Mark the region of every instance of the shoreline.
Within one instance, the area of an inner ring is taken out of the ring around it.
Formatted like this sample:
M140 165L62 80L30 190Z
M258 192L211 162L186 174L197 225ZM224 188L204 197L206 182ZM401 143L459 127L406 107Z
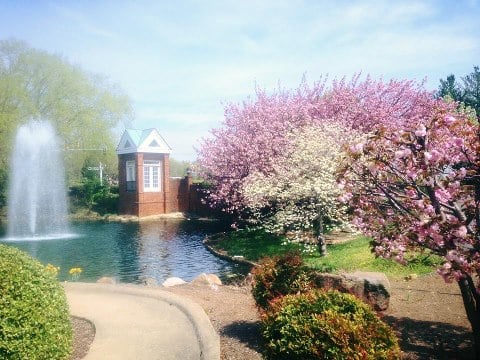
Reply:
M116 222L120 222L124 223L129 222L145 222L163 220L169 219L176 220L184 220L191 221L189 220L204 221L220 221L215 218L202 217L198 215L186 213L178 212L140 217L134 215L130 215L110 214L101 215L95 212L89 211L87 213L81 212L77 212L69 214L68 217L69 221L95 221Z

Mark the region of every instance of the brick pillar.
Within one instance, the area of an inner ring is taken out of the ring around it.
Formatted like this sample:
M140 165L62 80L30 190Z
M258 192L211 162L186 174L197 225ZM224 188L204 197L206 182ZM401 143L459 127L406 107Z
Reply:
M122 154L118 156L119 185L119 213L122 214L134 215L138 216L138 200L139 202L138 193L138 175L136 174L136 191L127 191L126 180L126 162L132 160L138 161L135 154ZM135 171L138 171L137 167Z
M164 202L164 213L168 213L171 212L171 206L170 201L171 203L170 194L170 172L169 155L164 153L162 165L163 164L162 174L163 172L163 180Z
M138 207L137 216L142 216L143 204L143 195L144 191L143 186L143 153L135 153L136 167L136 181L137 185L136 190L136 196Z
M187 170L187 174L185 178L186 182L186 195L185 193L186 206L187 212L192 212L192 204L191 200L192 194L192 178L191 174L189 170Z

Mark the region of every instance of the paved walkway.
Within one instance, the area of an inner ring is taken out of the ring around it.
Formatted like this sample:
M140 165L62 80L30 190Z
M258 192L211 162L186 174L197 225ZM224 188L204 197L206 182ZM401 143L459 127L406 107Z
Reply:
M125 359L146 360L154 359L171 360L177 359L182 360L216 360L220 359L220 351L219 338L203 309L198 305L186 299L160 289L131 285L119 285L80 283L64 283L71 315L85 318L93 322L96 330L95 338L85 359L90 360L110 359L121 360Z

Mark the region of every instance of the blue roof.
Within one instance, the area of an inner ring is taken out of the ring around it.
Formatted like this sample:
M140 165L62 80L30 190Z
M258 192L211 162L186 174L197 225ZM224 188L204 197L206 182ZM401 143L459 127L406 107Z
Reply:
M125 129L121 139L117 147L117 154L126 154L140 151L150 153L158 153L167 154L171 152L171 148L155 128L151 128L143 130L133 129ZM152 136L155 141L150 141L150 144L146 144L146 140Z
M151 132L155 130L156 129L147 129L143 130L133 129L126 129L126 131L130 137L135 143L134 145L137 147L146 139Z

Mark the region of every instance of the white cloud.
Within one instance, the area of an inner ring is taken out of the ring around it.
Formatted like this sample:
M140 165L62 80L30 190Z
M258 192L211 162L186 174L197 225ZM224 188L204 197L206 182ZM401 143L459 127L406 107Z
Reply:
M158 126L171 133L181 149L191 148L195 137L208 133L209 128L219 126L223 116L223 103L238 102L254 94L255 84L270 91L280 82L286 88L296 88L305 72L310 82L318 79L321 74L330 74L329 78L347 76L359 71L377 76L420 79L430 75L433 89L440 77L456 72L460 76L471 70L480 57L480 30L478 26L479 3L471 0L460 0L454 3L429 0L407 1L366 0L362 1L281 1L277 0L213 1L205 2L192 0L179 2L96 2L87 4L54 2L51 6L33 10L28 24L9 21L19 11L0 14L0 33L17 34L35 46L63 55L88 70L104 74L119 84L133 98L137 116L136 127Z

